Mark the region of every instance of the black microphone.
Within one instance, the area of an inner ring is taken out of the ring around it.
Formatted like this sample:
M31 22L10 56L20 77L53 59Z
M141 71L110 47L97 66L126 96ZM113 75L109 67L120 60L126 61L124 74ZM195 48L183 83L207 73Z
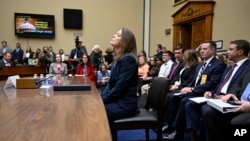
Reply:
M35 82L36 85L40 84L38 85L41 86L41 82L48 80L48 79L57 75L59 74L53 74L55 75L50 75L50 76L40 80L36 81Z

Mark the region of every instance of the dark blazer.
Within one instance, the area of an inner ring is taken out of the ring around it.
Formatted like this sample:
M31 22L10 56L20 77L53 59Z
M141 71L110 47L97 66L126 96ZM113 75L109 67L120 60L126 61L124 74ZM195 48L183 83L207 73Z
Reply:
M179 87L179 89L181 89L187 86L188 86L189 83L193 80L195 73L194 73L198 65L196 62L195 64L194 64L188 68L185 69L179 77L177 77L176 79L177 81L180 76L181 77L181 83Z
M162 55L163 53L164 52L160 51L158 52L153 56L156 56L158 58L162 58Z
M220 112L217 110L209 106L205 105L204 104L204 108L202 108L202 117L205 125L207 140L223 140L227 135L233 136L229 132L233 133L231 129L243 128L244 130L247 126L248 130L250 128L250 124L249 120L250 114L249 112L243 112L245 113L239 112L233 112L225 114ZM228 93L233 94L235 94L240 100L240 98L249 82L250 82L250 65L248 65L248 66L245 70L240 77L233 85L229 90ZM232 127L235 126L234 128Z
M234 94L240 99L242 94L243 94L244 91L250 81L250 66L249 64L243 73L242 72L243 76L242 74L241 76L233 85L229 90L228 93Z
M138 66L136 62L136 60L132 55L128 54L126 54L118 61L113 63L111 70L111 74L110 79L107 85L103 91L102 90L101 96L104 102L105 106L109 119L115 119L124 117L136 114L138 111L137 102L137 98L136 94L137 90L137 82L138 74Z
M176 68L170 81L170 85L173 85L175 82L176 78L178 78L180 71L183 67L184 65L183 60L181 60ZM171 71L172 71L174 64L174 62L171 69ZM171 72L170 73L171 75Z
M228 90L229 92L229 88L233 87L232 86L239 78L243 73L250 63L249 59L248 61L247 59L238 69L236 72L233 76L228 86L227 92ZM228 67L227 67L223 73L222 77L221 78L221 82L220 80L219 84L222 83L222 82L229 71L232 67L232 66ZM212 91L210 92L215 93L219 87L219 85L217 85L216 89L215 89Z
M23 64L23 53L24 55L23 49L20 48L18 52L16 50L18 49L15 49L12 53L12 59L14 62L16 59L19 64Z
M0 70L1 68L6 66L5 62L3 60L2 58L0 61ZM13 62L9 62L11 66L13 66Z
M226 67L226 64L219 60L215 57L208 63L203 73L204 74L208 75L207 76L206 82L203 84L199 84L195 86L196 77L198 76L199 71L202 66L202 64L199 64L196 69L195 76L192 81L188 86L190 87L194 87L194 89L193 93L198 96L203 96L204 92L206 91L210 91L216 88L217 85L220 81L222 75Z

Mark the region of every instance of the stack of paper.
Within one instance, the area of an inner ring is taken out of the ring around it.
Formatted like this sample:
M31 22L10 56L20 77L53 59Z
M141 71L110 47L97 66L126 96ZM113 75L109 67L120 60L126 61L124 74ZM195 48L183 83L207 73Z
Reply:
M190 98L188 99L194 102L199 104L207 102L208 98L204 97L193 97L195 98Z

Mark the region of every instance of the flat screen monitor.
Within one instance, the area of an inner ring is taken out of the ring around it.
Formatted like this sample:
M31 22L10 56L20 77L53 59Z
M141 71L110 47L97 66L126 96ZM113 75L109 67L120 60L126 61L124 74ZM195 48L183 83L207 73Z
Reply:
M54 38L55 36L55 20L54 15L37 14L21 13L14 13L15 32L16 37L17 36L26 37L43 37Z

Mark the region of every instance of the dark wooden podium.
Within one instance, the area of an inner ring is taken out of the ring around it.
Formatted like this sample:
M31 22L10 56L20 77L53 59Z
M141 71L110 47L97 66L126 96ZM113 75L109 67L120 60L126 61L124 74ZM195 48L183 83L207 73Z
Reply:
M0 71L0 80L4 80L8 78L8 76L16 75L23 76L31 76L35 74L45 74L46 72L44 68L42 67L44 66L32 66L28 65L30 66L16 66L6 67L2 67L2 69Z

